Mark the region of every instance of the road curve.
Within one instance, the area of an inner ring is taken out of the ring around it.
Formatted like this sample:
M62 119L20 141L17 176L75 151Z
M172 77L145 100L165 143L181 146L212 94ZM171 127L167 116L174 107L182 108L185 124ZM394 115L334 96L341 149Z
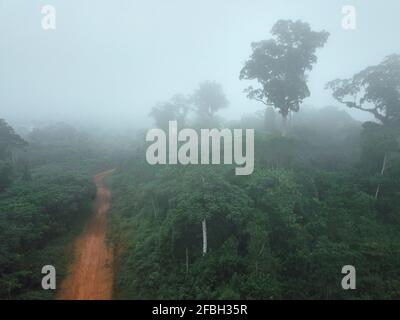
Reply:
M62 282L56 298L60 300L107 300L112 299L113 279L113 256L111 248L107 246L106 241L107 219L107 213L110 207L111 192L105 187L103 179L115 170L109 170L95 175L95 181L97 189L97 194L95 202L95 211L84 231L76 240L74 248L74 260L70 266L68 275Z

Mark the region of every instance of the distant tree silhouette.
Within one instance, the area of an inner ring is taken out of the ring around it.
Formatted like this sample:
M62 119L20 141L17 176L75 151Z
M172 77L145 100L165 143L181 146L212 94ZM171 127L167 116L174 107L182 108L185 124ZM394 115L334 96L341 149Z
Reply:
M212 81L207 81L200 83L199 88L193 93L192 99L196 112L200 115L205 115L212 118L217 111L224 108L228 107L229 102L224 93L222 87L219 83Z
M0 192L5 190L11 183L13 179L14 163L14 159L13 155L15 150L23 147L27 146L27 142L22 139L19 135L15 133L14 129L8 125L6 121L0 118Z
M190 106L189 99L182 95L178 94L172 97L168 102L159 103L151 109L150 115L155 121L157 128L168 129L168 121L177 121L179 126L183 127L186 123L187 114L188 114Z
M251 43L252 51L253 51L240 73L240 79L253 80L257 80L261 84L259 88L248 87L246 90L248 98L256 100L261 102L267 106L272 106L278 109L282 116L284 129L286 131L288 114L292 111L297 112L304 99L311 95L307 83L307 77L306 72L311 71L313 66L317 61L317 57L315 53L317 49L323 47L330 34L324 31L318 32L312 31L309 24L299 21L283 20L279 20L273 27L271 31L273 38L269 40Z
M15 133L14 129L10 126L8 124L4 119L0 119L0 160L6 160L11 158L13 150L23 147L27 146L27 142L22 139L19 135Z
M348 107L371 113L377 120L381 122L382 126L370 124L364 127L364 135L368 137L372 146L367 149L374 149L376 154L382 158L382 163L380 171L381 178L383 177L387 169L392 153L399 153L400 135L400 54L392 54L384 59L379 65L368 67L355 75L349 79L337 79L330 82L325 87L332 90L334 98ZM378 198L381 190L381 184L379 181L374 198Z
M349 79L337 79L330 82L325 87L333 91L333 97L338 101L344 104L348 107L364 111L373 114L375 118L385 125L396 126L400 125L400 54L394 54L387 57L378 65L368 67L355 75Z

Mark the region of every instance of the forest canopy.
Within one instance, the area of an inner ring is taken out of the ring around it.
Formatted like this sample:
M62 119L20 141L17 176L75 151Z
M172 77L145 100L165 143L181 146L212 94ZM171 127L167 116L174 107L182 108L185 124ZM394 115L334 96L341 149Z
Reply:
M337 299L400 299L400 53L388 50L379 62L362 58L350 73L345 70L352 62L348 57L331 62L329 54L338 42L336 35L304 21L280 19L265 33L242 32L254 36L254 41L240 42L233 35L220 55L213 49L219 32L204 25L193 49L187 46L193 39L187 36L174 40L129 35L129 39L101 37L92 41L93 33L85 33L83 50L65 51L69 59L63 68L52 58L41 76L56 75L55 66L64 71L58 81L65 84L60 92L56 79L46 91L38 84L29 84L29 106L39 105L34 95L49 94L48 106L58 105L77 111L79 121L73 121L64 114L29 122L28 113L0 120L0 299L57 299L61 289L45 290L41 287L42 267L51 264L57 271L57 282L76 272L83 278L90 274L90 284L98 284L95 269L108 270L107 297L118 299L218 299L222 300ZM76 241L93 250L82 269L69 268L85 254L75 248ZM343 287L344 270L356 270L356 287ZM173 36L185 21L189 30L197 24L195 18L181 16ZM87 105L107 124L101 127L94 116L87 119L82 115ZM132 19L124 15L112 28L124 26ZM134 127L142 111L148 116L148 121ZM130 117L119 109L120 104L130 105ZM333 63L329 72L318 69L322 63ZM183 48L176 57L169 51L183 44ZM14 78L23 83L25 77L10 77L10 97ZM53 41L62 33L55 33L40 42ZM233 74L237 83L226 81L225 73ZM163 63L176 67L164 75ZM96 251L93 242L102 245L106 254ZM320 103L313 105L310 99L319 94ZM151 148L150 142L163 144L163 148ZM211 19L216 12L207 10L206 16ZM86 49L95 44L96 55ZM19 104L14 96L10 109ZM100 27L104 22L94 20L92 24ZM219 64L214 69L211 53ZM320 73L330 77L320 82ZM195 147L187 147L192 137ZM238 170L247 170L247 174L237 174ZM135 26L143 32L140 21ZM128 59L119 61L127 53Z

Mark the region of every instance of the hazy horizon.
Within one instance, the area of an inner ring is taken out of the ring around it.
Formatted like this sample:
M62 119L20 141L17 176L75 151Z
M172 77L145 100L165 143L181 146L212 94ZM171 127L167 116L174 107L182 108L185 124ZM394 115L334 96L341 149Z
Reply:
M400 44L394 40L395 32L400 29L400 21L395 17L400 6L397 1L387 0L384 4L375 0L366 2L333 0L328 2L315 0L253 1L192 1L176 0L164 1L99 1L95 4L73 0L67 2L58 0L44 1L0 0L0 117L12 121L63 121L80 124L102 125L108 127L148 126L153 123L148 114L151 107L177 93L190 95L203 80L213 80L221 83L231 106L219 113L226 119L236 119L243 115L263 109L263 104L248 100L243 92L250 82L239 80L239 72L251 52L250 43L270 38L270 28L279 19L301 20L309 23L314 30L326 30L331 34L326 46L317 52L318 61L309 77L311 96L303 104L319 107L331 105L348 110L336 102L324 87L327 81L337 78L348 77L368 66L380 63L385 56L400 51ZM46 31L41 28L41 7L47 4L53 5L57 11L57 30ZM357 30L342 30L343 5L355 5L357 12ZM371 119L365 113L350 111L351 115L359 120Z

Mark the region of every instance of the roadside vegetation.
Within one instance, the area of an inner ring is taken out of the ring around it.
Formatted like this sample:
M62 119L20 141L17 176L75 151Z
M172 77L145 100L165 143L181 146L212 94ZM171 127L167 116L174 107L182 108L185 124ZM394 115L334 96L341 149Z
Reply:
M92 175L109 164L108 157L92 147L86 135L65 124L61 124L34 130L22 138L2 119L0 125L1 138L0 143L0 183L1 187L0 196L0 299L48 299L54 297L54 291L41 289L42 271L43 266L52 265L56 268L58 281L62 280L67 271L67 267L72 258L72 246L74 237L82 231L92 210L92 203L96 193Z

